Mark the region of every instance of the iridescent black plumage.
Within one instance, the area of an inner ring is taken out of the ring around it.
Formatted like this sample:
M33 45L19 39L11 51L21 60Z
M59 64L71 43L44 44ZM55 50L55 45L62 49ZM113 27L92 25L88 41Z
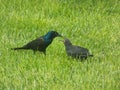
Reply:
M85 59L90 56L94 56L90 54L88 49L78 46L72 45L72 44L69 39L64 39L63 43L64 41L64 43L67 55L73 57L73 58L77 58L83 60L81 59Z
M52 42L55 37L57 37L61 36L58 32L54 31L50 31L45 35L40 37L28 43L22 47L14 48L11 49L14 50L18 50L22 49L29 50L30 49L34 51L34 52L39 51L44 53L45 55L46 53L46 49Z

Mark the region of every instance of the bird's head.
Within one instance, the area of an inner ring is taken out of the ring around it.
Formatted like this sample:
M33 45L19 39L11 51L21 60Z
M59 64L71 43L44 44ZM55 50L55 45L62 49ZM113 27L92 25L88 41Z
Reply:
M47 41L51 41L56 37L62 37L58 32L54 31L49 31L44 37L45 40Z
M64 43L65 47L66 46L72 45L71 41L69 39L65 38L63 38L65 39L61 41Z
M51 39L55 38L56 37L62 37L58 32L54 31L49 31L45 36L46 38Z

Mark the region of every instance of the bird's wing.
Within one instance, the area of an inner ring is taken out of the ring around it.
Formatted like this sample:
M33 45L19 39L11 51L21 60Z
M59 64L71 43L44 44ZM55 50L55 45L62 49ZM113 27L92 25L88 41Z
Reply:
M38 38L30 42L23 46L24 47L31 48L35 47L33 48L37 48L39 46L43 46L44 44L44 39L41 37Z
M79 46L74 47L76 48L77 52L79 52L79 54L85 55L89 53L88 49L86 48L81 47Z
M67 53L72 55L83 56L88 54L88 50L85 48L78 46L72 46L67 52Z

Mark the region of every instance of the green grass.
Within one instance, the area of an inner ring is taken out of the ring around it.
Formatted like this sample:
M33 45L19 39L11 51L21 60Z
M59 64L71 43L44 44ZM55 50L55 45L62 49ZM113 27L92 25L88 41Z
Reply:
M109 1L103 0L70 0L0 0L0 60L0 90L119 90L120 88L120 0L107 0ZM74 60L66 55L63 43L59 41L62 38L56 38L53 42L47 49L47 55L45 56L41 53L38 52L34 55L32 51L11 51L10 48L21 46L30 41L46 33L51 29L55 30L70 39L73 43L73 44L82 46L88 48L90 52L94 54L94 58L89 58L85 61L81 62L77 60Z

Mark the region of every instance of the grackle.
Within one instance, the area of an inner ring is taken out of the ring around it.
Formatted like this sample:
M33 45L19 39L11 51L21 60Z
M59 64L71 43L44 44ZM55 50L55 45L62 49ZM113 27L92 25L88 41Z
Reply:
M72 45L72 44L69 39L65 38L63 41L63 42L65 46L65 48L67 55L72 57L75 58L83 60L83 59L87 59L88 56L94 56L90 54L88 49L78 46Z
M49 31L48 33L32 41L21 47L13 48L11 49L14 50L20 50L21 49L30 50L30 49L34 51L34 53L37 51L43 52L46 56L46 49L52 42L55 37L62 37L58 32L54 31Z

